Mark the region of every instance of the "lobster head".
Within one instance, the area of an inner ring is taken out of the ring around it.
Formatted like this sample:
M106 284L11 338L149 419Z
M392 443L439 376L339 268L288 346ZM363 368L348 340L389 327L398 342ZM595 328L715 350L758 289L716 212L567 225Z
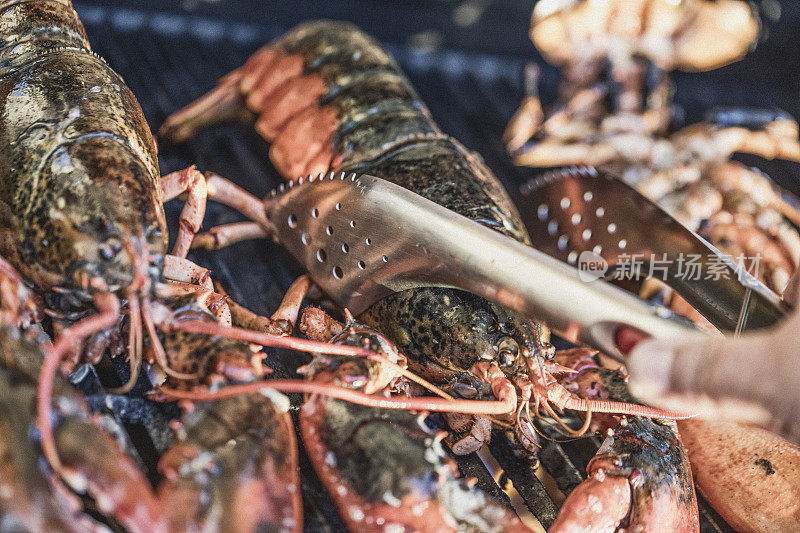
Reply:
M426 376L435 378L435 382L443 382L458 378L478 361L494 362L509 379L528 371L530 362L539 357L551 358L554 351L549 343L550 333L546 326L506 307L461 290L437 287L415 289L393 294L379 302L359 318L381 330L398 343L400 350L408 357L411 371L424 369Z
M34 201L28 213L26 243L30 261L46 273L51 285L84 291L96 287L96 281L102 280L103 288L113 291L130 286L137 274L141 258L145 258L144 269L150 277L160 276L162 257L166 250L166 227L155 170L145 163L146 159L112 135L83 136L74 142L61 144L51 155L41 169Z

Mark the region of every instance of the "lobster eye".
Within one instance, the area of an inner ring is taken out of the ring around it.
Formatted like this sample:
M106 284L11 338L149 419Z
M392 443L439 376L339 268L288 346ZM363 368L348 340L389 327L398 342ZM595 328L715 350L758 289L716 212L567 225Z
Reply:
M497 346L498 354L498 361L501 366L511 366L516 362L519 351L519 347L516 341L510 337L504 337Z
M114 258L121 249L121 245L117 242L110 241L105 243L98 246L98 250L101 257L105 260L110 260Z
M553 359L555 354L555 348L552 344L548 343L543 343L540 347L540 353L545 359L549 361Z

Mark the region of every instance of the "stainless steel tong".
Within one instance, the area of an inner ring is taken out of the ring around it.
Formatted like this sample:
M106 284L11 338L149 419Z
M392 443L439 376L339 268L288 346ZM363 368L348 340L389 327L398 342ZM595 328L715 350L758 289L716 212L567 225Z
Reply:
M775 323L786 314L779 297L724 254L683 225L633 188L611 175L590 167L574 167L544 173L525 183L515 193L515 199L535 247L549 255L571 264L576 264L583 253L590 252L607 263L610 271L623 266L620 262L638 262L646 275L653 262L658 262L657 276L669 285L718 328L729 331L764 327ZM687 259L693 261L692 272L688 272Z
M449 286L469 291L544 321L557 330L577 329L579 339L613 356L622 357L614 342L614 334L620 326L632 327L656 338L667 338L694 330L694 326L662 307L652 305L604 281L582 282L574 268L453 212L395 184L367 175L328 175L296 180L273 191L266 205L267 216L277 229L277 238L308 271L316 283L339 304L357 314L381 298L395 292L421 286Z

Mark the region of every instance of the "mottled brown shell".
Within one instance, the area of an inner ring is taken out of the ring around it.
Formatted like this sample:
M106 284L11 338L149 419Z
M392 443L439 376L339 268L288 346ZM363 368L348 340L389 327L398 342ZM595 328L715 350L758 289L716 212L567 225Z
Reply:
M103 277L112 289L129 283L132 267L123 243L144 238L156 255L166 251L166 230L158 183L158 170L154 143L138 103L122 79L100 58L91 52L82 26L69 2L30 1L0 3L0 133L0 250L25 276L44 287L60 284L69 285L68 277L78 270Z

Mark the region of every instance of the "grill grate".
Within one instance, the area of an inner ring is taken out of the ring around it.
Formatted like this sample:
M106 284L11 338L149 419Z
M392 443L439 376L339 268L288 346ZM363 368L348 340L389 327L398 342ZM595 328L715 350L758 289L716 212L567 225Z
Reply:
M153 129L157 128L168 114L203 94L219 77L242 64L258 46L290 28L258 28L187 16L100 7L81 4L77 6L95 50L121 74L138 98ZM405 70L442 128L470 147L478 150L507 187L520 182L532 172L511 166L499 138L506 121L516 107L520 97L519 79L524 60L445 51L420 54L404 47L388 46ZM212 170L230 178L255 195L263 195L282 181L269 164L267 146L249 126L229 125L204 130L195 140L181 146L162 146L159 158L164 173L195 164L202 170ZM215 253L193 253L192 259L210 268L232 297L258 313L268 314L277 307L287 287L302 272L285 251L275 244L260 241L240 243ZM489 448L526 503L545 528L551 526L559 509L534 474L529 460L518 456L505 435L498 434ZM539 458L561 491L568 494L584 477L585 467L598 448L599 439L592 438L563 443L547 442ZM345 527L309 463L301 451L301 471L307 531L343 531ZM124 424L137 447L151 480L157 482L154 456L167 445L163 427L145 436L143 421L163 420L163 415L137 412L137 402L126 403ZM506 503L510 501L475 454L457 459L462 474L476 477L480 487ZM241 220L238 214L210 201L204 228ZM701 531L732 531L701 498ZM291 375L291 370L303 363L296 354L280 352L269 358L278 375ZM172 204L166 206L171 235L176 235L179 206ZM93 404L104 405L106 400L98 397Z

